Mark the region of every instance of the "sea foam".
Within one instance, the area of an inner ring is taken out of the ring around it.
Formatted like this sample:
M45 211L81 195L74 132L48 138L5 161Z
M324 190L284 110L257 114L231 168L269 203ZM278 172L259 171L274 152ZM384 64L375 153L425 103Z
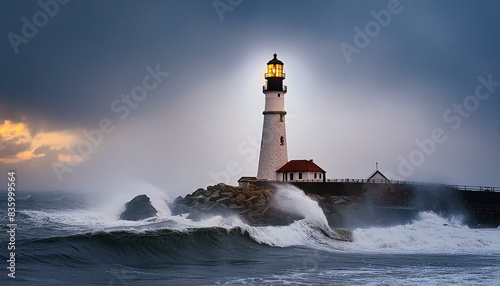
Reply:
M166 202L158 203L163 197L156 196L156 206L159 210L158 217L140 221L130 221L118 220L115 213L110 213L108 209L94 207L90 208L23 210L19 211L32 223L24 226L45 227L75 233L124 231L139 232L167 229L184 232L207 228L223 228L229 230L237 229L258 243L276 247L286 247L301 246L330 251L373 253L459 253L500 254L500 229L472 229L462 224L459 219L445 218L431 212L423 212L411 223L389 227L358 228L353 230L353 242L341 242L333 239L324 234L332 231L329 227L326 218L318 204L305 195L299 188L284 186L277 189L275 197L276 207L289 212L301 215L305 218L286 226L250 226L241 221L237 216L227 217L215 216L197 221L190 220L184 215L172 216Z
M461 224L459 219L442 217L435 213L431 212L421 212L415 220L409 224L383 228L377 228L357 229L353 231L353 242L347 246L349 250L375 252L405 253L409 252L416 253L500 253L500 229L473 229Z

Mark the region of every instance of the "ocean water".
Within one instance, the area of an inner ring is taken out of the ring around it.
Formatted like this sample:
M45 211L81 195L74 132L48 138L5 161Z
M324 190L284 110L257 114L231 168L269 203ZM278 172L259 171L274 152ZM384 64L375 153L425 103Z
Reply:
M324 216L317 205L294 190L282 190L281 195L291 202L291 206L307 206L305 218L288 226L273 226L253 227L245 224L236 217L214 217L201 221L192 221L182 216L171 216L164 197L149 195L160 214L157 218L136 222L117 220L125 202L134 196L92 199L89 195L66 192L49 192L17 193L16 209L16 279L8 277L7 227L3 226L0 245L1 262L0 285L406 285L500 285L500 229L471 229L461 223L459 218L445 218L430 212L423 212L411 223L382 228L378 227L354 229L352 243L334 240L324 234ZM6 195L0 199L0 213L5 224L7 206Z

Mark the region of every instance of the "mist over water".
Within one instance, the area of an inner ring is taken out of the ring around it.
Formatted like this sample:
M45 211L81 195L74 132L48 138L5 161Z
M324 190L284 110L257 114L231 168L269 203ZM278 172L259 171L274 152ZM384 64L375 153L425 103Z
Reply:
M125 209L125 204L136 196L143 194L147 195L150 199L153 206L157 209L159 217L163 217L170 216L171 213L168 204L171 200L166 190L164 190L159 187L144 181L137 179L124 180L121 184L115 184L97 189L87 191L83 194L88 205L87 209L100 213L106 216L110 219L118 219L120 215Z

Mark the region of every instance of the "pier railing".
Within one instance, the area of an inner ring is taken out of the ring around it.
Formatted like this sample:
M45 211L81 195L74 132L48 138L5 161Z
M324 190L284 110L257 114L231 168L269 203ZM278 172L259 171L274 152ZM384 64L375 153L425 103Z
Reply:
M500 192L500 187L481 186L476 186L458 185L452 185L452 187L460 190L475 191L497 192Z
M385 179L351 179L348 178L344 179L327 179L326 182L356 183L363 183L386 184L402 184L415 185L440 186L451 187L458 190L472 191L495 192L500 192L500 187L482 186L458 185L452 185L433 183L428 183L413 181L383 180ZM300 182L300 183L305 182L323 182L323 180L315 179L303 179L305 180L300 180L286 181L291 183ZM267 181L270 182L279 182L283 183L283 181Z

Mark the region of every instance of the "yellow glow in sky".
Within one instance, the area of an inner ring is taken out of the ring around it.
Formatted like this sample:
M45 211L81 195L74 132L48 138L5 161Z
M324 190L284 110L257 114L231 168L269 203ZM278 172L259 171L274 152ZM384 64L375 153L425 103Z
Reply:
M9 120L5 120L3 124L1 125L0 126L0 134L2 141L7 140L11 140L16 139L16 141L28 142L31 136L29 131L24 123L19 123L15 124L13 123Z
M49 150L58 152L58 159L65 158L64 152L64 148L77 142L78 138L74 133L69 131L47 132L42 131L38 133L33 137L26 123L14 123L9 120L5 120L0 126L0 163L10 164L14 164L46 156L45 152L37 151L40 147L45 147ZM18 147L27 146L15 154L2 154L6 145L13 145Z

